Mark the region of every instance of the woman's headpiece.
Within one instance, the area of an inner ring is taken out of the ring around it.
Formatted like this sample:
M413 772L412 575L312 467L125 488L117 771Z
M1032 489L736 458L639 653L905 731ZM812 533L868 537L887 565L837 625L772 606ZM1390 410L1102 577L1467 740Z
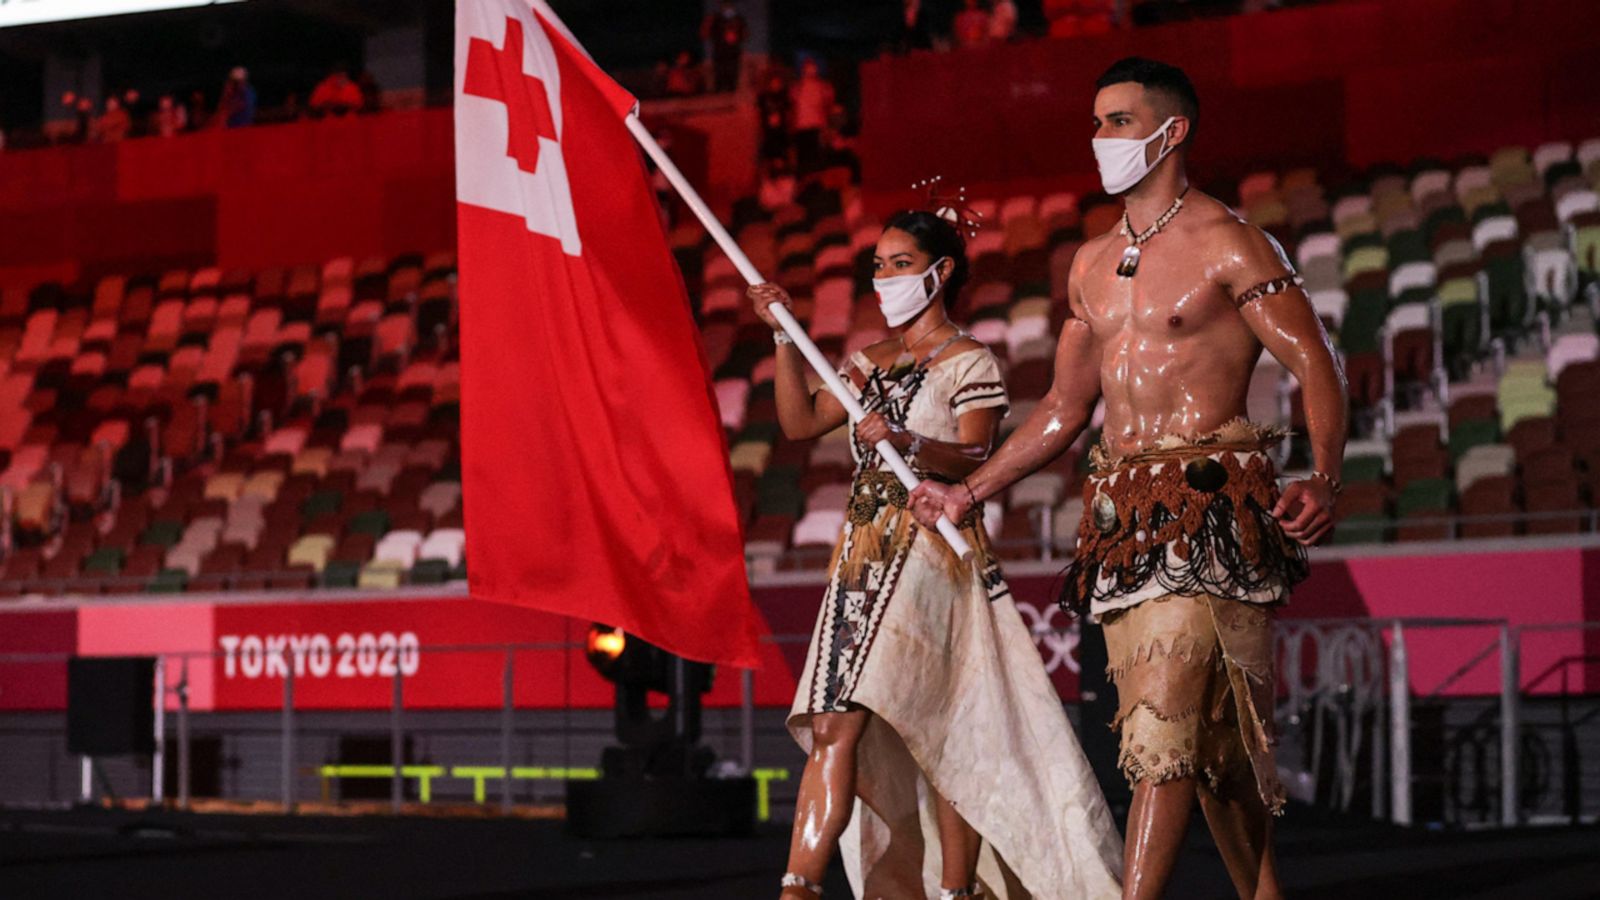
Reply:
M982 224L983 215L972 208L967 201L964 187L958 188L954 194L941 193L938 186L942 181L942 176L934 176L911 185L914 190L926 190L926 209L949 222L969 238L975 237Z

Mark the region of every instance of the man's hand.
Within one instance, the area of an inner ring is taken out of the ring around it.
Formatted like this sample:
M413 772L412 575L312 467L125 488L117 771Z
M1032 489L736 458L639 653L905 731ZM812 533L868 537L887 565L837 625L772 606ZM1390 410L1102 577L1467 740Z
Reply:
M975 505L971 492L963 485L949 485L924 479L912 493L910 499L910 509L915 519L924 527L935 528L941 515L953 523L959 523Z
M1306 546L1314 545L1327 536L1334 523L1333 514L1335 499L1331 485L1323 478L1309 478L1293 482L1284 491L1271 513L1280 522L1286 534Z

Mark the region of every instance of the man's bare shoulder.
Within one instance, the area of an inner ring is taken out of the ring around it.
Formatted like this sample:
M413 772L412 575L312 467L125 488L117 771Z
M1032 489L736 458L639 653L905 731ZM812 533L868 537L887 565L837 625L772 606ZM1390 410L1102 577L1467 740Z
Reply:
M1244 220L1219 201L1206 197L1209 202L1201 213L1187 226L1213 259L1249 269L1258 269L1264 266L1293 270L1293 266L1279 241L1263 229Z
M1072 265L1072 271L1074 275L1084 272L1113 247L1119 248L1125 241L1116 228L1088 239L1076 250Z

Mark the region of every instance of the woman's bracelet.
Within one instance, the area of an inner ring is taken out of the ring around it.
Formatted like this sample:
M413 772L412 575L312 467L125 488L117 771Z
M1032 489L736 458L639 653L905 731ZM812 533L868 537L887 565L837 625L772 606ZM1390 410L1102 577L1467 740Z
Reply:
M773 332L773 338L775 346L793 345L794 341L786 332L780 329Z
M966 478L961 479L961 483L968 491L971 505L975 508L981 506L981 503L976 496L975 492L968 482Z
M1327 473L1320 471L1312 471L1308 477L1322 480L1328 485L1335 497L1339 496L1342 492L1342 482L1337 478Z

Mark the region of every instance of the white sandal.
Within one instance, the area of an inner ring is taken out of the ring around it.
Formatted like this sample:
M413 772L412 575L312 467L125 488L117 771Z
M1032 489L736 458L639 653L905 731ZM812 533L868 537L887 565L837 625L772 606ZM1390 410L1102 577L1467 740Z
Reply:
M962 900L962 898L981 898L983 894L981 884L975 883L969 886L961 888L942 888L938 900Z

